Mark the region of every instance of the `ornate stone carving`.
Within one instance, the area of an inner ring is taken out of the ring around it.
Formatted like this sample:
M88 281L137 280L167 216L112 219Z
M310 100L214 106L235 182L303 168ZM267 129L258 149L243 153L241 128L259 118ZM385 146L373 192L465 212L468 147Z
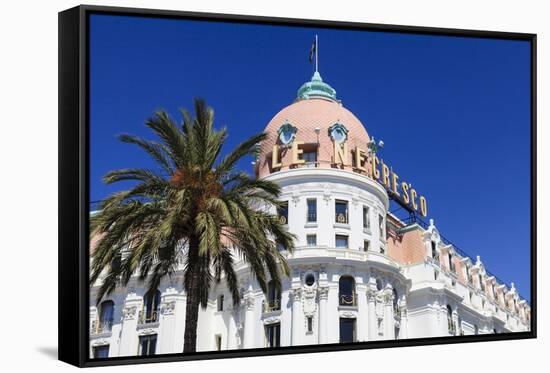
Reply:
M100 338L98 339L94 339L90 341L90 345L94 347L97 346L101 346L108 345L110 344L110 340L106 338Z
M252 295L248 295L250 296L246 296L243 300L243 303L246 310L253 310L255 306L255 299Z
M293 300L294 301L300 301L302 297L302 289L300 288L294 288L293 290L292 288L290 292Z
M318 295L320 300L327 300L328 298L329 291L329 287L328 286L318 287Z
M304 302L303 303L303 310L305 315L308 316L312 316L315 312L317 307L316 298L317 294L317 290L314 288L305 288L303 291Z
M137 311L137 306L125 306L122 312L124 321L125 320L132 320L136 317Z
M293 194L291 198L292 198L292 202L293 202L295 207L297 206L300 200L300 198L297 194Z
M268 317L264 319L263 320L263 324L266 325L277 323L278 323L282 320L280 320L280 316L270 316L272 317Z
M327 192L323 193L323 199L327 205L330 203L331 198L331 194Z
M164 315L171 315L175 313L175 309L176 303L175 301L169 301L171 302L166 302L161 305L161 313Z
M356 318L356 312L350 311L340 311L339 314L340 317L343 318Z
M150 335L157 334L157 329L155 328L142 328L137 331L137 334L140 336Z

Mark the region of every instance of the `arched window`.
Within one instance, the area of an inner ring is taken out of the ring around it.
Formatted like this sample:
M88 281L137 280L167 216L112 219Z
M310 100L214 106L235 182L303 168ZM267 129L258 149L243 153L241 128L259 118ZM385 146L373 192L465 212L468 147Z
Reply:
M357 306L356 300L355 289L355 280L350 276L342 276L339 281L339 304L346 306Z
M145 294L144 305L144 309L141 313L140 322L143 323L151 323L158 322L159 311L160 305L161 295L160 291L156 290L156 291Z
M450 333L454 333L455 329L452 316L452 309L450 305L447 305L447 316L448 326L448 330Z
M99 318L99 322L96 328L97 333L107 332L111 331L114 318L114 302L111 300L106 300L101 303L100 307Z
M268 282L267 302L266 302L264 307L264 311L267 312L278 310L280 310L281 296L280 286L278 285L276 281L272 280Z

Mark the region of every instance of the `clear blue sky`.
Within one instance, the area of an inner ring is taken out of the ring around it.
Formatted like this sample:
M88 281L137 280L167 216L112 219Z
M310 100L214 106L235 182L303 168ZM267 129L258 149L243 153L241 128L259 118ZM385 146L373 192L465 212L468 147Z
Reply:
M224 23L98 15L91 17L90 64L91 201L99 200L125 185L106 187L100 179L108 170L130 167L153 167L152 161L137 148L117 141L116 134L129 133L149 138L153 137L143 123L156 109L164 108L179 120L178 108L192 108L193 97L204 97L215 110L217 127L227 126L230 131L226 151L254 133L260 132L280 109L292 102L300 85L311 78L312 68L307 58L315 34L319 34L319 68L324 80L333 86L344 105L362 121L369 134L386 141L381 156L405 179L413 183L419 192L427 197L429 214L444 235L473 257L480 255L487 268L508 284L513 281L523 297L530 300L530 159L530 47L528 42L409 34ZM250 159L239 166L251 172Z

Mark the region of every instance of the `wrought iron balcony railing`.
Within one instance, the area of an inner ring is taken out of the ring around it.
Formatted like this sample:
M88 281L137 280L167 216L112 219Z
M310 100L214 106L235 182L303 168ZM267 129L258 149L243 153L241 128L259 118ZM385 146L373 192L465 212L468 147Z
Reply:
M138 320L138 324L142 324L155 323L159 321L158 316L158 311L156 310L149 313L144 310L139 311Z
M113 320L102 320L104 321L97 320L93 320L91 326L91 334L99 334L104 333L111 332L113 324Z
M317 213L308 213L307 216L307 222L317 222Z
M336 213L335 216L335 222L337 223L344 224L348 224L348 219L347 214L341 213Z
M262 305L263 312L266 313L280 310L281 308L281 303L280 299L275 299L273 300L263 300Z
M339 305L344 306L357 306L357 297L355 292L354 292L350 294L339 294Z

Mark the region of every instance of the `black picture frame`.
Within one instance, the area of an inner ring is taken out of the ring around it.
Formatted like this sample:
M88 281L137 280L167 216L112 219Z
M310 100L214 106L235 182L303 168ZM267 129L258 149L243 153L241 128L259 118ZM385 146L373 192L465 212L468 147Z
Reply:
M146 9L93 6L78 6L59 13L59 219L59 316L59 360L81 367L226 358L335 351L473 342L537 338L536 233L537 222L536 209L537 198L536 151L537 94L536 81L536 34L455 29L299 19ZM170 354L147 357L118 357L103 359L89 359L89 283L88 279L89 227L89 107L88 96L89 76L88 71L89 17L93 14L128 15L146 17L154 17L278 25L383 31L388 32L520 40L529 41L531 46L531 188L531 231L531 328L529 332L452 337L442 337L364 342L343 345L335 344L283 347L271 349L254 349L186 354Z

